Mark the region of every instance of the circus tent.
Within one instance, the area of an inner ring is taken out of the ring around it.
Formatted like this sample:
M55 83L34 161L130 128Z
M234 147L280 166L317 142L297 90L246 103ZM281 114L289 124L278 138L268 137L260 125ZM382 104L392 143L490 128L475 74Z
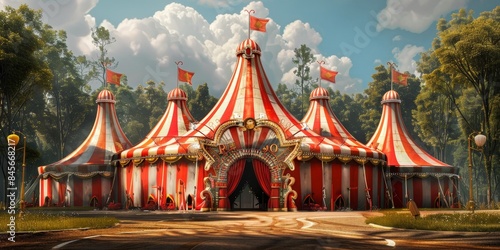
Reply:
M401 113L401 102L398 92L391 90L384 94L381 102L383 106L381 118L377 129L372 137L367 144L385 153L387 157L387 163L388 169L386 175L390 181L390 186L388 191L391 191L392 203L392 207L406 207L406 203L410 199L414 200L419 207L433 207L446 206L451 207L456 201L457 194L458 168L449 165L438 160L417 145L408 132L404 124Z
M248 184L258 198L260 205L272 211L285 211L295 207L295 199L301 203L304 197L314 192L321 193L323 184L320 180L323 173L317 170L317 164L309 168L310 175L304 176L309 181L303 193L297 183L301 181L300 168L304 163L314 159L318 162L342 161L347 162L355 161L362 162L369 160L375 165L384 162L384 154L360 145L342 145L309 129L307 125L291 115L281 103L268 80L260 59L261 50L258 44L251 39L246 39L236 49L237 61L231 78L226 89L212 110L198 123L184 123L189 129L186 133L175 136L166 141L139 147L122 152L117 160L126 169L132 162L137 167L151 166L148 173L126 175L124 183L133 194L133 202L135 206L143 206L152 199L161 198L159 206L166 205L167 197L172 197L177 208L190 197L204 209L228 210L234 207L236 195L242 191L244 182ZM178 123L179 116L174 116L170 123ZM160 185L163 193L155 195ZM248 180L245 173L249 173L253 180ZM143 185L135 190L133 185ZM356 180L361 179L356 172ZM330 175L340 179L340 175Z
M114 185L115 167L111 164L113 155L132 146L122 130L117 118L115 107L115 96L108 90L102 90L97 97L97 112L95 121L93 127L88 136L80 146L74 151L62 159L54 163L39 167L38 170L40 176L39 191L39 206L59 205L74 206L101 206L106 203L111 194Z
M185 196L178 194L196 186L195 181L195 172L196 167L192 162L193 157L189 160L179 161L181 157L174 155L163 155L159 154L156 146L161 145L170 140L177 140L179 136L185 134L191 127L198 123L188 110L187 103L187 94L181 88L176 88L169 92L167 97L168 103L164 114L157 124L149 133L144 140L133 147L120 153L120 169L119 167L120 184L118 202L125 204L129 202L128 207L145 207L150 200L155 205L170 209L179 208L181 202L177 202ZM194 192L190 194L194 197Z
M352 153L352 157L338 157L337 161L321 159L321 162L310 161L309 164L302 164L300 170L302 176L311 176L310 171L311 166L320 165L326 194L328 198L325 202L328 206L335 205L335 200L344 199L348 202L347 206L358 209L370 209L374 204L379 208L383 201L383 170L379 163L385 159L382 152L369 148L354 138L341 123L333 111L329 103L330 96L327 90L321 86L312 91L310 95L310 106L302 121L314 132L321 136L329 139L343 147L348 147ZM300 185L305 193L304 187L308 183L317 183L317 180L307 180L301 179Z

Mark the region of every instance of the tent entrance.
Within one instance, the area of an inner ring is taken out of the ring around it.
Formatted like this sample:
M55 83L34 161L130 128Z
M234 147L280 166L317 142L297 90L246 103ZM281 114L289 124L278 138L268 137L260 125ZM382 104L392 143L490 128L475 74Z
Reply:
M232 210L260 210L267 211L267 204L269 197L261 188L253 170L252 159L247 159L245 163L245 168L243 172L241 180L236 189L229 197L230 204Z

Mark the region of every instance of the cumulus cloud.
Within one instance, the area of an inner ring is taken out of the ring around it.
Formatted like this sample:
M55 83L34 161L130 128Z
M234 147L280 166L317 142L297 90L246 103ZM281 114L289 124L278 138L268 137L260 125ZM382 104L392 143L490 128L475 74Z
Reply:
M396 63L398 66L398 70L402 72L406 72L407 71L418 76L419 75L416 69L417 65L416 64L416 60L413 59L420 53L425 51L424 47L412 45L406 45L403 49L395 48L392 51L397 62Z
M378 20L377 30L380 31L384 29L401 29L416 33L420 33L428 29L430 25L444 15L455 10L466 7L467 0L444 0L440 1L430 0L387 0L387 6L377 14L377 22Z
M49 0L44 1L34 0L26 0L22 1L14 0L0 0L0 8L3 9L7 6L11 6L17 8L22 4L26 4L31 8L37 10L41 10L42 14L42 21L47 24L51 25L55 30L65 30L68 37L67 39L68 47L72 50L79 52L89 53L94 49L90 39L91 30L90 29L95 26L95 19L89 15L87 13L97 5L98 0L77 0L71 1Z
M400 41L401 40L401 36L399 35L397 35L393 37L392 41Z
M350 58L331 55L322 55L318 48L322 41L321 35L308 23L298 20L285 25L283 30L269 15L269 11L262 2L250 2L242 9L217 15L211 23L193 8L177 3L169 4L149 17L138 19L125 19L116 26L105 20L99 24L87 13L97 4L97 0L55 1L42 1L30 0L25 2L32 8L41 8L44 12L44 20L57 29L65 29L68 34L68 47L77 55L85 55L91 59L97 59L97 49L91 42L91 27L104 26L117 41L108 46L108 55L115 58L119 63L115 71L126 74L130 86L135 87L149 80L166 82L166 91L175 87L177 75L176 62L181 61L183 69L195 72L193 79L194 87L205 82L209 84L212 95L218 97L226 87L236 62L235 49L248 35L248 14L245 10L254 10L257 17L270 19L265 33L254 31L250 36L260 45L262 52L262 60L268 78L274 87L279 83L293 85L296 78L293 72L295 65L291 62L294 55L293 50L304 43L311 49L317 60L325 60L325 67L339 71L334 87L344 92L353 93L361 92L360 84L361 80L351 77L349 72L353 65ZM229 0L200 0L199 3L227 9L247 1ZM315 62L311 67L311 77L319 78L319 66ZM15 5L18 1L0 0L0 5Z

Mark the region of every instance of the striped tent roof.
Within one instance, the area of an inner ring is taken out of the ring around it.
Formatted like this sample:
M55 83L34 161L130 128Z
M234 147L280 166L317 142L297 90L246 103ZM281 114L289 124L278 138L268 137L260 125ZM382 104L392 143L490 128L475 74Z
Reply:
M163 116L156 125L149 133L144 140L132 148L122 151L119 158L123 160L130 159L135 159L157 154L149 150L156 146L164 144L173 138L176 138L188 131L190 127L197 123L196 119L191 114L188 108L187 103L188 98L186 92L179 88L175 88L169 92L167 97L168 103L166 110Z
M223 94L212 110L191 130L179 137L171 140L163 145L149 148L147 152L143 152L142 157L151 156L172 156L186 154L191 154L189 148L199 143L199 139L214 140L215 134L219 127L228 121L243 120L253 118L257 121L269 121L278 126L287 140L302 139L301 149L305 154L314 155L347 156L358 155L360 151L352 151L350 147L338 144L309 130L285 108L276 95L266 75L260 59L261 50L258 44L251 39L245 39L236 49L237 62L231 78ZM241 131L224 135L234 142L242 140L243 136ZM253 138L247 138L244 140L258 141L263 139L262 135L255 133ZM248 145L242 141L241 145Z
M328 91L322 87L318 87L311 92L310 97L310 106L302 121L302 122L306 123L309 128L316 133L322 136L330 139L337 144L346 146L350 148L352 154L367 158L378 159L384 159L384 154L376 150L369 148L354 138L341 123L334 113L329 103L329 99L330 99Z
M391 168L390 172L411 173L451 173L455 174L458 173L458 168L449 165L438 160L418 146L411 137L406 128L403 121L401 109L401 102L398 92L391 90L384 94L382 101L383 108L380 122L377 129L372 137L367 144L385 153L387 157L387 165Z
M114 154L123 150L131 147L132 145L123 132L117 118L115 107L115 96L108 90L102 90L98 95L96 102L97 104L97 112L95 121L93 127L88 136L78 148L62 159L54 163L39 167L39 173L41 174L49 172L54 173L72 173L78 175L83 175L90 174L94 172L112 172L111 160Z

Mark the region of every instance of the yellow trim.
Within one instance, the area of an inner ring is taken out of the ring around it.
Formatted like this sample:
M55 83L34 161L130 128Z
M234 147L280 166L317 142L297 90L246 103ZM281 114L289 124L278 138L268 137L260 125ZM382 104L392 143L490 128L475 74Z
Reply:
M158 159L158 157L147 157L146 160L148 162L151 164L156 162Z
M351 157L347 156L339 156L337 157L341 162L346 163L350 162L352 159Z
M324 162L328 162L332 161L337 157L330 155L318 155L315 157Z
M135 167L136 166L140 164L144 161L144 158L140 158L138 159L133 159L132 161Z
M123 167L129 164L130 162L130 160L120 160L119 162L122 167Z
M183 156L173 155L171 156L165 156L161 158L164 161L168 163L173 163L181 159L182 157Z

